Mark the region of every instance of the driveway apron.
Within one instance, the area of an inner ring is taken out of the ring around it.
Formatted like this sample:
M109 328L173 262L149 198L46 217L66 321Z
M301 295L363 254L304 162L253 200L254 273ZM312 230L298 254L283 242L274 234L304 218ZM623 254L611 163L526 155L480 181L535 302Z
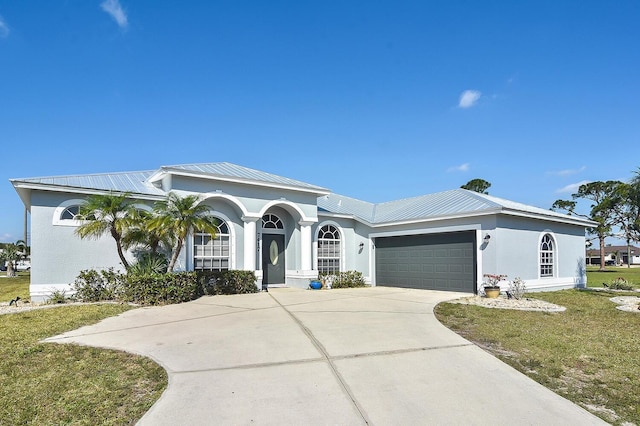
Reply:
M434 317L433 308L437 303L463 296L459 293L378 287L321 291L280 288L257 294L226 296L208 296L185 304L135 309L93 325L50 338L47 342L72 343L124 350L150 357L165 368L169 377L168 389L140 421L140 425L278 424L341 425L429 424L502 425L524 424L537 425L606 424L600 419L535 382L441 325Z

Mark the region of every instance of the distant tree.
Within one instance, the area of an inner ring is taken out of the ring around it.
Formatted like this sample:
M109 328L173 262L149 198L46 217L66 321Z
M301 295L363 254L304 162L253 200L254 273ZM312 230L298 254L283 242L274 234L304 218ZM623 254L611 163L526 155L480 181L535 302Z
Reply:
M108 233L115 241L118 255L123 265L127 270L130 266L123 253L122 237L128 227L127 216L133 213L135 209L128 200L128 194L117 194L112 193L106 194L90 195L80 206L79 211L79 215L85 222L76 229L75 233L83 239L86 238L98 239Z
M189 195L181 197L171 191L165 200L157 202L154 207L155 216L150 223L150 229L155 230L161 230L172 235L174 243L172 255L167 268L167 272L173 272L178 257L188 234L198 231L210 234L213 239L216 236L218 221L215 217L211 216L209 209L206 205L200 204L200 200L198 196L194 195Z
M6 277L16 277L16 267L15 262L22 258L22 253L18 245L13 243L10 243L5 245L3 250L0 254L0 260L5 261L7 268Z
M489 194L487 190L491 187L491 183L483 179L476 178L471 180L465 184L461 186L461 188L484 194Z
M621 182L617 181L608 181L604 182L598 181L581 185L576 193L572 194L573 201L565 200L557 200L553 203L552 210L564 210L571 214L578 215L589 219L597 223L596 227L589 228L588 232L597 237L599 241L600 251L600 271L605 270L605 241L606 237L612 236L612 228L616 223L614 209L621 200L619 196L618 189ZM574 211L578 203L575 200L580 198L587 199L592 201L591 208L589 216L579 214Z

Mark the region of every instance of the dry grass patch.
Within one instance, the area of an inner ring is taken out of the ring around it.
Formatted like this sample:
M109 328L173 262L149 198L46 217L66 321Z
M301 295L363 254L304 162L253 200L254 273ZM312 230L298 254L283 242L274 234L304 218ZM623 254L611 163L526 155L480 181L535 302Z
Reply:
M619 311L609 299L622 293L567 290L563 291L527 294L528 297L537 298L568 308L562 313L530 312L490 309L469 305L443 303L436 307L436 315L443 324L489 351L501 359L545 386L588 409L605 420L614 423L632 422L640 425L640 314Z

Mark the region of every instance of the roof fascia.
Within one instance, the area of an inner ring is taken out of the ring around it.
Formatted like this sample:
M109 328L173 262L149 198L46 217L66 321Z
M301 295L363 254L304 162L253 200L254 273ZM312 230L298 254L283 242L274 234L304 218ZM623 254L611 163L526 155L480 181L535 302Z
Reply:
M321 188L313 189L290 185L259 181L251 179L232 177L209 173L204 172L200 173L191 171L187 171L180 169L164 168L149 178L148 181L152 183L161 179L167 174L182 176L187 177L203 178L211 180L257 186L287 190L312 194L319 196L329 195L331 192L327 189Z
M16 181L12 181L13 185L16 190L37 190L57 192L64 192L91 195L110 193L125 195L123 194L135 195L135 198L150 200L157 200L162 199L165 197L160 195L142 194L133 192L121 191L114 191L74 187L46 184L39 184Z
M504 209L500 212L503 214L512 216L525 217L535 219L551 221L586 227L590 227L597 226L597 222L586 219L569 216L564 217L560 217L535 213L518 211L519 210Z

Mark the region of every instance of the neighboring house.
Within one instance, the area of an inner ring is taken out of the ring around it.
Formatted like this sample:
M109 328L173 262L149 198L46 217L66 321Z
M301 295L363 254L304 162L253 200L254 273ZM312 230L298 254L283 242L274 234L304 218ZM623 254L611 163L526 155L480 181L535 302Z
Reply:
M476 293L481 286L484 273L505 274L510 278L521 277L529 290L558 289L585 285L585 228L594 224L583 219L460 189L383 203L375 204L335 194L325 188L228 163L166 166L151 171L19 179L10 180L31 214L31 257L34 266L31 272L31 295L34 300L46 298L54 290L67 289L81 270L93 268L121 267L112 238L82 240L73 233L80 223L74 216L86 195L113 192L128 192L140 208L149 208L171 190L180 195L198 194L222 224L214 241L202 234L191 235L180 256L178 270L210 269L215 270L238 269L255 271L259 286L280 285L303 288L318 274L352 270L360 271L371 285L406 287Z
M618 246L606 245L604 249L605 253L605 265L640 265L640 248L634 246L630 246L631 262L629 262L628 246ZM595 249L590 249L586 251L586 265L600 265L600 252L599 247Z

